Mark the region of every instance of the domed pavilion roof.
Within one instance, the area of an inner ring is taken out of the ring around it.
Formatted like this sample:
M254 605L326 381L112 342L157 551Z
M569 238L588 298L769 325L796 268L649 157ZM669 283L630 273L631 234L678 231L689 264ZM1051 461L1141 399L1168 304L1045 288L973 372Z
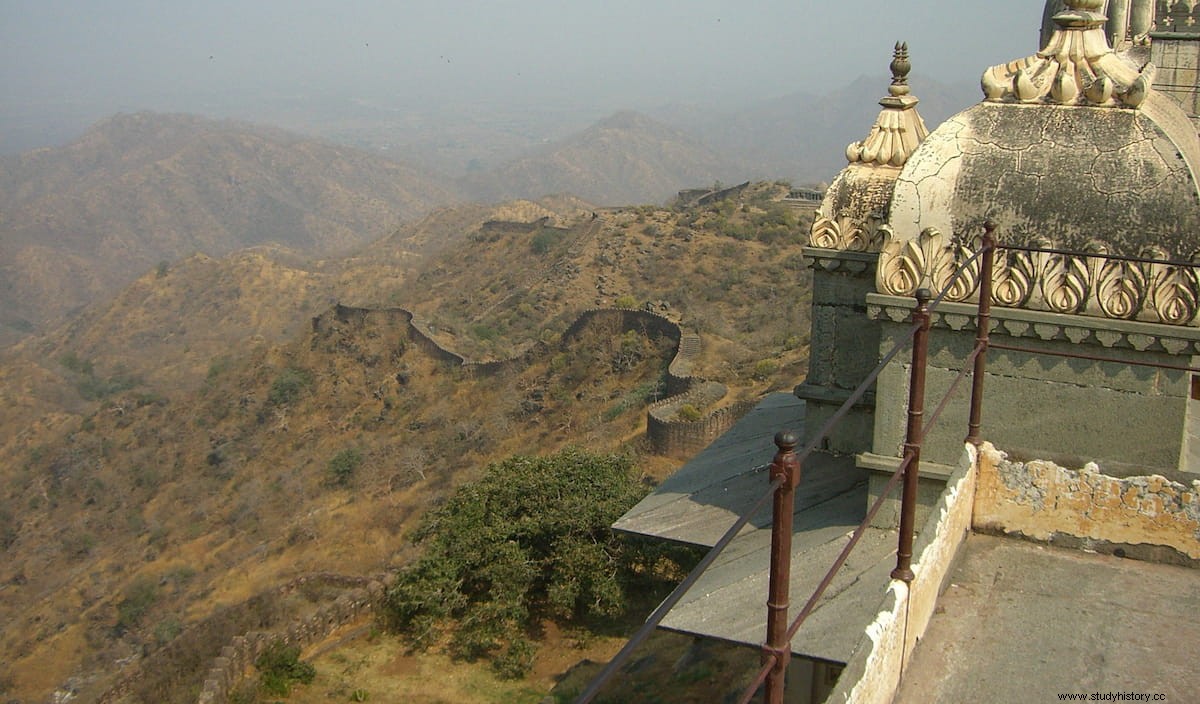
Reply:
M810 236L810 243L816 247L853 251L878 250L878 227L887 220L894 185L903 167L929 133L916 108L919 99L911 95L906 78L911 69L906 44L896 43L891 67L893 76L888 95L879 101L882 109L866 138L849 145L846 150L848 166L841 171L829 188L814 221Z
M1106 17L1099 12L1104 0L1066 0L1066 9L1052 17L1056 26L1044 48L1033 56L986 70L981 81L986 100L944 122L908 158L891 195L888 223L896 240L912 240L929 227L956 238L974 234L988 217L997 224L1002 243L1048 239L1062 248L1083 249L1098 238L1112 253L1136 255L1151 247L1183 259L1200 250L1200 189L1197 185L1200 145L1193 122L1172 99L1153 90L1154 65L1138 66L1112 50L1105 32Z

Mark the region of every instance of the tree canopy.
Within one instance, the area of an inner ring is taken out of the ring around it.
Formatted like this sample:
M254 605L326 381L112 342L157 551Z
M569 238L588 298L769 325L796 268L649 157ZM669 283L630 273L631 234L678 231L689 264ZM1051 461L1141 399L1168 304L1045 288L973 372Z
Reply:
M426 548L421 558L400 572L387 597L392 625L410 635L416 648L427 647L450 631L449 651L465 658L490 657L500 674L519 677L529 669L536 648L528 636L544 618L565 621L620 613L624 606L626 587L656 561L644 546L614 537L609 526L648 491L635 474L629 456L592 454L575 448L546 457L514 456L489 466L480 480L459 489L446 503L429 513L413 537Z

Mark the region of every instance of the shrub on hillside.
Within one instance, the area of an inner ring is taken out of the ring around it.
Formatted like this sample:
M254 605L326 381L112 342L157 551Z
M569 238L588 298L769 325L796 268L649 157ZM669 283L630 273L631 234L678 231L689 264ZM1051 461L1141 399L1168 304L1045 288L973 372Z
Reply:
M564 239L565 233L556 230L546 229L541 229L532 237L530 245L532 251L536 254L544 254Z
M157 581L147 577L138 577L127 589L122 600L117 605L118 614L116 629L118 633L123 633L139 625L143 616L159 597Z
M340 451L331 458L328 464L329 481L336 486L348 487L362 462L362 454L357 448L348 448Z
M621 613L628 586L653 574L658 558L654 547L615 538L608 526L646 493L627 456L594 454L572 448L548 457L515 456L489 466L480 481L463 487L445 504L428 514L413 538L427 548L418 562L400 571L386 598L389 624L409 635L415 648L426 648L448 631L451 654L470 659L488 656L502 676L519 677L531 667L535 646L527 636L545 618L569 621Z
M261 686L266 693L278 696L288 696L294 683L310 684L315 678L316 672L313 665L299 660L300 648L293 646L287 646L276 640L255 661L255 667L259 670Z
M297 399L302 392L312 386L312 377L307 371L293 367L288 367L281 371L273 381L268 394L268 400L271 405L279 406L288 404Z

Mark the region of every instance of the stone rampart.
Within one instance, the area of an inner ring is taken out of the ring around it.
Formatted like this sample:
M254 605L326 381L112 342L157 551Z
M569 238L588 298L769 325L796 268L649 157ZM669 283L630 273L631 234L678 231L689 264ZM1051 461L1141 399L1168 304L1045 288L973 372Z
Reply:
M214 669L219 663L214 658L228 658L225 670L240 677L245 668L235 669L243 661L246 635L279 628L281 621L287 618L283 603L287 597L306 589L335 590L343 594L370 591L379 580L366 577L321 573L302 576L237 604L226 607L186 629L172 641L146 657L96 700L98 704L179 701L170 697L168 693L183 693L212 678ZM205 680L199 679L205 672L209 673Z
M502 220L490 220L483 223L479 231L486 233L509 234L529 234L537 231L547 226L550 220L550 216L544 216L531 222L526 222Z
M730 427L752 407L752 403L744 402L720 409L697 421L678 420L675 415L682 405L690 404L702 411L725 397L726 387L693 375L693 369L701 349L701 336L686 331L673 321L657 313L638 309L600 308L583 311L560 337L559 348L569 346L587 327L609 325L615 333L637 331L648 336L659 335L675 341L675 353L668 367L666 378L666 397L647 410L647 436L652 451L659 454L682 454L701 449ZM528 365L532 360L549 352L549 346L539 340L520 354L509 359L473 362L442 346L425 331L428 327L417 315L403 308L377 309L351 307L338 304L331 310L312 320L313 332L325 332L338 323L362 324L369 315L390 315L407 328L408 339L424 352L475 377L492 376Z
M652 453L663 455L687 455L703 449L731 427L754 406L754 401L743 401L721 408L697 420L678 419L678 412L685 404L700 409L718 402L727 394L725 385L715 382L701 382L684 394L668 398L651 405L647 413L647 437Z
M293 621L284 630L252 632L234 637L213 661L195 704L226 704L231 693L258 658L268 648L277 643L290 647L304 648L324 639L341 627L362 618L382 603L384 588L383 581L371 580L362 587L356 587L344 592L333 602L323 606L307 617Z

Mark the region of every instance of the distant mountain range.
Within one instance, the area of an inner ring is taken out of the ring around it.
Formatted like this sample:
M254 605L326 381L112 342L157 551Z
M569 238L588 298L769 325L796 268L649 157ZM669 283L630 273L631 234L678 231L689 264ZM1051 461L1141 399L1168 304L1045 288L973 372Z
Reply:
M671 106L652 113L655 118L683 129L725 157L737 172L731 180L764 179L785 179L797 182L829 182L845 165L845 146L865 138L880 109L877 101L888 94L889 78L863 76L849 84L822 95L806 92L796 92L725 112L701 111L683 106ZM950 85L924 80L912 87L913 95L921 100L917 107L931 130L947 118L980 100L979 85L966 83Z
M654 202L661 202L686 186L707 184L735 175L732 161L722 157L695 137L639 113L626 111L614 114L579 133L510 162L490 172L469 176L463 180L465 190L480 199L497 200L532 197L555 193L566 193L607 205Z
M50 319L99 298L107 298L137 276L159 265L198 252L216 257L248 246L271 243L316 256L346 250L384 236L398 223L458 198L455 186L431 175L371 153L243 123L209 120L193 116L141 113L117 116L99 123L67 147L37 150L0 159L0 340L7 341Z
M372 242L442 205L569 194L600 205L662 203L682 188L753 179L783 179L801 182L829 181L842 166L845 144L865 137L889 81L863 78L822 98L799 92L726 112L675 106L656 111L653 117L630 111L616 113L579 132L535 148L492 169L467 172L455 179L377 153L242 122L211 120L190 115L124 114L102 121L65 147L40 149L0 159L0 347L6 346L52 319L109 296L141 274L194 253L217 257L249 246L269 244L307 256L323 256ZM914 89L929 127L976 100L977 88L926 83Z

